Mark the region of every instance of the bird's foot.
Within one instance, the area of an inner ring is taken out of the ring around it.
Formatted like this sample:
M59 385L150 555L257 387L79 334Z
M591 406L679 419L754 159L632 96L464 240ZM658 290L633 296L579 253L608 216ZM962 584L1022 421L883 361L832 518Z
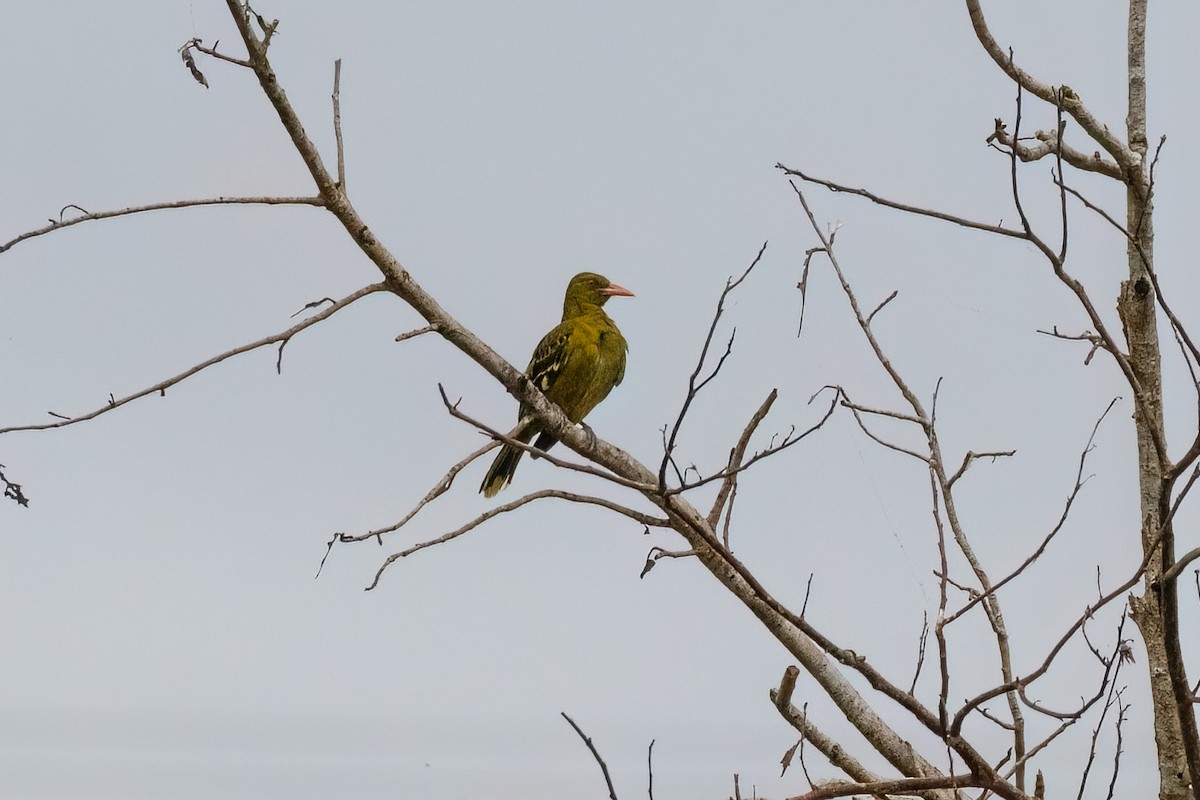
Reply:
M584 422L577 423L587 438L589 448L594 448L598 442L598 438L592 429Z

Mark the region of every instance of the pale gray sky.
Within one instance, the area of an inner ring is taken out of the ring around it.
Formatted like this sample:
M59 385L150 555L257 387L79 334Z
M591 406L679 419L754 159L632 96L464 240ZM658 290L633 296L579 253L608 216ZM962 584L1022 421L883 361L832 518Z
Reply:
M398 299L370 298L290 342L277 377L272 349L227 362L166 393L71 429L0 436L0 461L33 499L29 509L0 504L0 796L31 798L555 798L605 795L598 768L558 713L568 711L598 743L623 798L644 797L646 746L654 738L656 798L728 797L735 772L766 797L797 795L807 787L798 768L779 779L778 759L796 739L766 700L790 659L696 563L670 561L638 580L648 548L680 543L598 510L536 505L392 567L375 592L362 592L385 555L456 527L492 504L476 495L482 463L404 532L376 545L336 547L318 581L312 575L334 531L361 532L394 522L482 437L442 411L438 382L471 413L506 427L515 403L474 365L440 340L391 341L420 322ZM824 262L814 262L804 338L795 338L801 259L815 241L776 162L985 220L1012 219L1006 159L983 144L995 116L1012 117L1014 91L974 41L964 9L948 3L322 3L291 0L257 9L282 21L271 51L280 80L330 160L332 60L343 58L342 110L351 197L376 234L442 304L519 367L558 315L565 281L581 269L600 271L638 294L608 306L632 345L626 381L590 418L599 435L656 464L720 288L770 239L764 262L730 304L722 330L738 326L734 355L685 428L679 459L711 473L771 387L782 392L763 434L816 421L806 399L824 384L841 383L869 405L897 406ZM344 295L379 276L326 213L308 208L189 209L80 226L20 245L0 257L0 427L85 412L231 347L287 327L306 301ZM176 50L192 36L241 52L223 2L8 4L0 23L0 107L4 108L0 241L42 224L70 202L95 211L182 197L310 193L307 175L249 72L201 58L211 89L193 83ZM815 189L808 194L822 219L841 222L840 256L866 305L901 290L876 327L897 364L926 398L944 375L938 415L949 451L1017 448L1018 458L973 472L959 497L980 555L1000 575L1015 567L1055 520L1095 417L1124 389L1113 367L1035 329L1082 330L1085 318L1031 248L888 212ZM738 495L733 548L783 600L799 605L812 572L811 617L896 677L911 674L922 613L937 604L927 480L921 465L877 448L840 414L818 436L747 474ZM1040 568L1006 598L1019 671L1028 669L1093 596L1097 565L1114 578L1138 549L1127 399L1101 429L1077 513ZM1168 292L1195 297L1196 88L1198 10L1151 9L1151 136L1169 135L1158 175L1158 265ZM986 3L994 34L1044 81L1070 84L1109 125L1123 129L1124 5L1106 2ZM1073 220L1072 265L1109 318L1123 266L1117 235L1081 213ZM985 639L967 625L957 636L961 697L996 682ZM1135 692L1123 788L1133 797L1149 787L1145 698ZM1056 217L1048 164L1026 169L1029 208L1052 230ZM548 484L602 490L542 463L524 463L509 496ZM857 748L815 688L802 679L796 700ZM1076 184L1117 212L1123 195L1099 180ZM1167 398L1179 429L1193 413L1186 391ZM1046 108L1030 107L1026 130L1054 124ZM1074 699L1078 673L1047 678ZM1083 725L1058 764L1083 743Z

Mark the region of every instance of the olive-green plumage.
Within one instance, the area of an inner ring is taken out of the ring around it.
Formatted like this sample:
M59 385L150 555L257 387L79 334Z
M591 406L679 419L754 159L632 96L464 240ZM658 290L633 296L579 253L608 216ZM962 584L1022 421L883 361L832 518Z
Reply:
M547 398L559 406L570 421L578 423L622 381L625 370L627 343L613 320L603 311L602 306L611 296L632 296L632 292L614 284L601 275L585 272L572 277L565 294L562 321L544 337L535 349L525 373ZM486 497L492 497L510 483L524 450L504 444L483 481L480 490ZM517 427L509 433L509 437L526 443L540 433L534 447L546 451L556 442L555 438L542 430L541 424L522 403Z

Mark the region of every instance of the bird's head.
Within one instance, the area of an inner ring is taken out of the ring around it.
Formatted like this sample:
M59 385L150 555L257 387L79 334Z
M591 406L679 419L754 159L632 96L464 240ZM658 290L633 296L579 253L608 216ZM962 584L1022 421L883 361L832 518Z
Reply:
M583 272L573 277L568 285L564 300L564 319L578 314L592 307L602 306L612 296L634 296L631 291L611 282L604 276L589 272Z

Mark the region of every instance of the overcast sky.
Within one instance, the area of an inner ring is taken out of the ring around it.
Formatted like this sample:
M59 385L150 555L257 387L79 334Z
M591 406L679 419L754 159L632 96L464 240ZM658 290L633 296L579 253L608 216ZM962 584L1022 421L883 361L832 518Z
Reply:
M739 772L744 793L783 798L808 788L798 768L779 778L779 758L796 739L766 698L791 660L696 562L667 561L639 580L648 548L682 543L597 509L537 504L393 566L373 592L362 592L387 554L455 528L495 503L477 496L481 462L405 530L375 543L337 546L314 581L328 539L393 524L483 437L443 411L438 383L469 412L501 428L515 420L515 403L473 363L435 337L393 342L421 320L395 297L375 295L295 338L277 375L273 348L224 363L167 392L66 430L0 436L0 464L31 498L29 509L0 504L0 796L31 798L602 798L600 770L558 712L569 712L596 742L624 799L645 796L647 746L653 738L656 798L724 798ZM444 307L519 367L560 314L562 289L576 271L597 270L637 293L607 306L631 344L626 381L589 419L598 434L652 465L661 457L661 427L674 419L720 289L769 240L762 264L729 303L720 336L738 327L732 357L684 426L678 460L711 474L771 388L781 395L756 444L820 417L809 396L835 382L869 405L900 409L824 261L814 260L803 336L796 338L801 261L816 241L776 162L987 221L1013 220L1006 159L984 145L996 116L1012 119L1014 90L976 44L964 8L942 2L640 3L324 3L289 0L256 8L281 23L270 52L280 80L330 164L333 59L343 59L341 99L350 197L377 235ZM1098 434L1079 508L1042 565L1004 598L1019 672L1027 672L1094 595L1097 568L1115 581L1138 556L1131 404L1111 363L1037 329L1084 330L1084 315L1030 247L872 208L860 200L807 189L819 219L840 224L839 257L867 307L900 290L875 324L891 356L926 400L944 376L937 413L947 451L1017 449L1017 458L976 468L958 490L968 530L993 575L1010 571L1055 522L1094 422L1112 398L1124 395ZM176 210L74 227L0 254L0 427L84 413L242 343L285 329L306 302L345 295L379 276L326 212L302 207ZM0 241L42 225L70 203L92 212L184 197L311 194L305 170L249 71L200 57L210 89L193 83L176 50L193 36L242 54L222 1L8 4L0 18ZM928 478L921 464L875 446L841 413L812 439L746 474L737 497L731 544L779 598L799 608L813 574L808 616L906 685L924 612L937 609ZM1168 135L1157 182L1157 267L1185 313L1197 291L1195 226L1197 8L1151 9L1150 136ZM986 2L994 34L1043 81L1069 84L1113 129L1124 130L1124 10L1120 2ZM1118 236L1080 211L1072 220L1071 264L1113 326L1124 251ZM1154 787L1141 676L1136 674L1122 790L1135 797ZM967 697L998 682L987 639L966 623L956 635L956 696ZM543 463L524 463L505 499L548 485L605 493L645 509L645 502ZM1025 169L1029 209L1053 239L1058 221L1047 163ZM804 677L795 699L860 755L863 749ZM1082 672L1050 675L1041 698L1073 703ZM1065 792L1090 725L1052 757ZM1194 400L1182 389L1168 394L1171 430L1186 435ZM1121 217L1120 189L1082 176L1076 185ZM1053 126L1053 113L1029 104L1025 130ZM813 777L834 775L812 757ZM1111 642L1111 616L1095 632ZM888 433L919 447L911 430Z

